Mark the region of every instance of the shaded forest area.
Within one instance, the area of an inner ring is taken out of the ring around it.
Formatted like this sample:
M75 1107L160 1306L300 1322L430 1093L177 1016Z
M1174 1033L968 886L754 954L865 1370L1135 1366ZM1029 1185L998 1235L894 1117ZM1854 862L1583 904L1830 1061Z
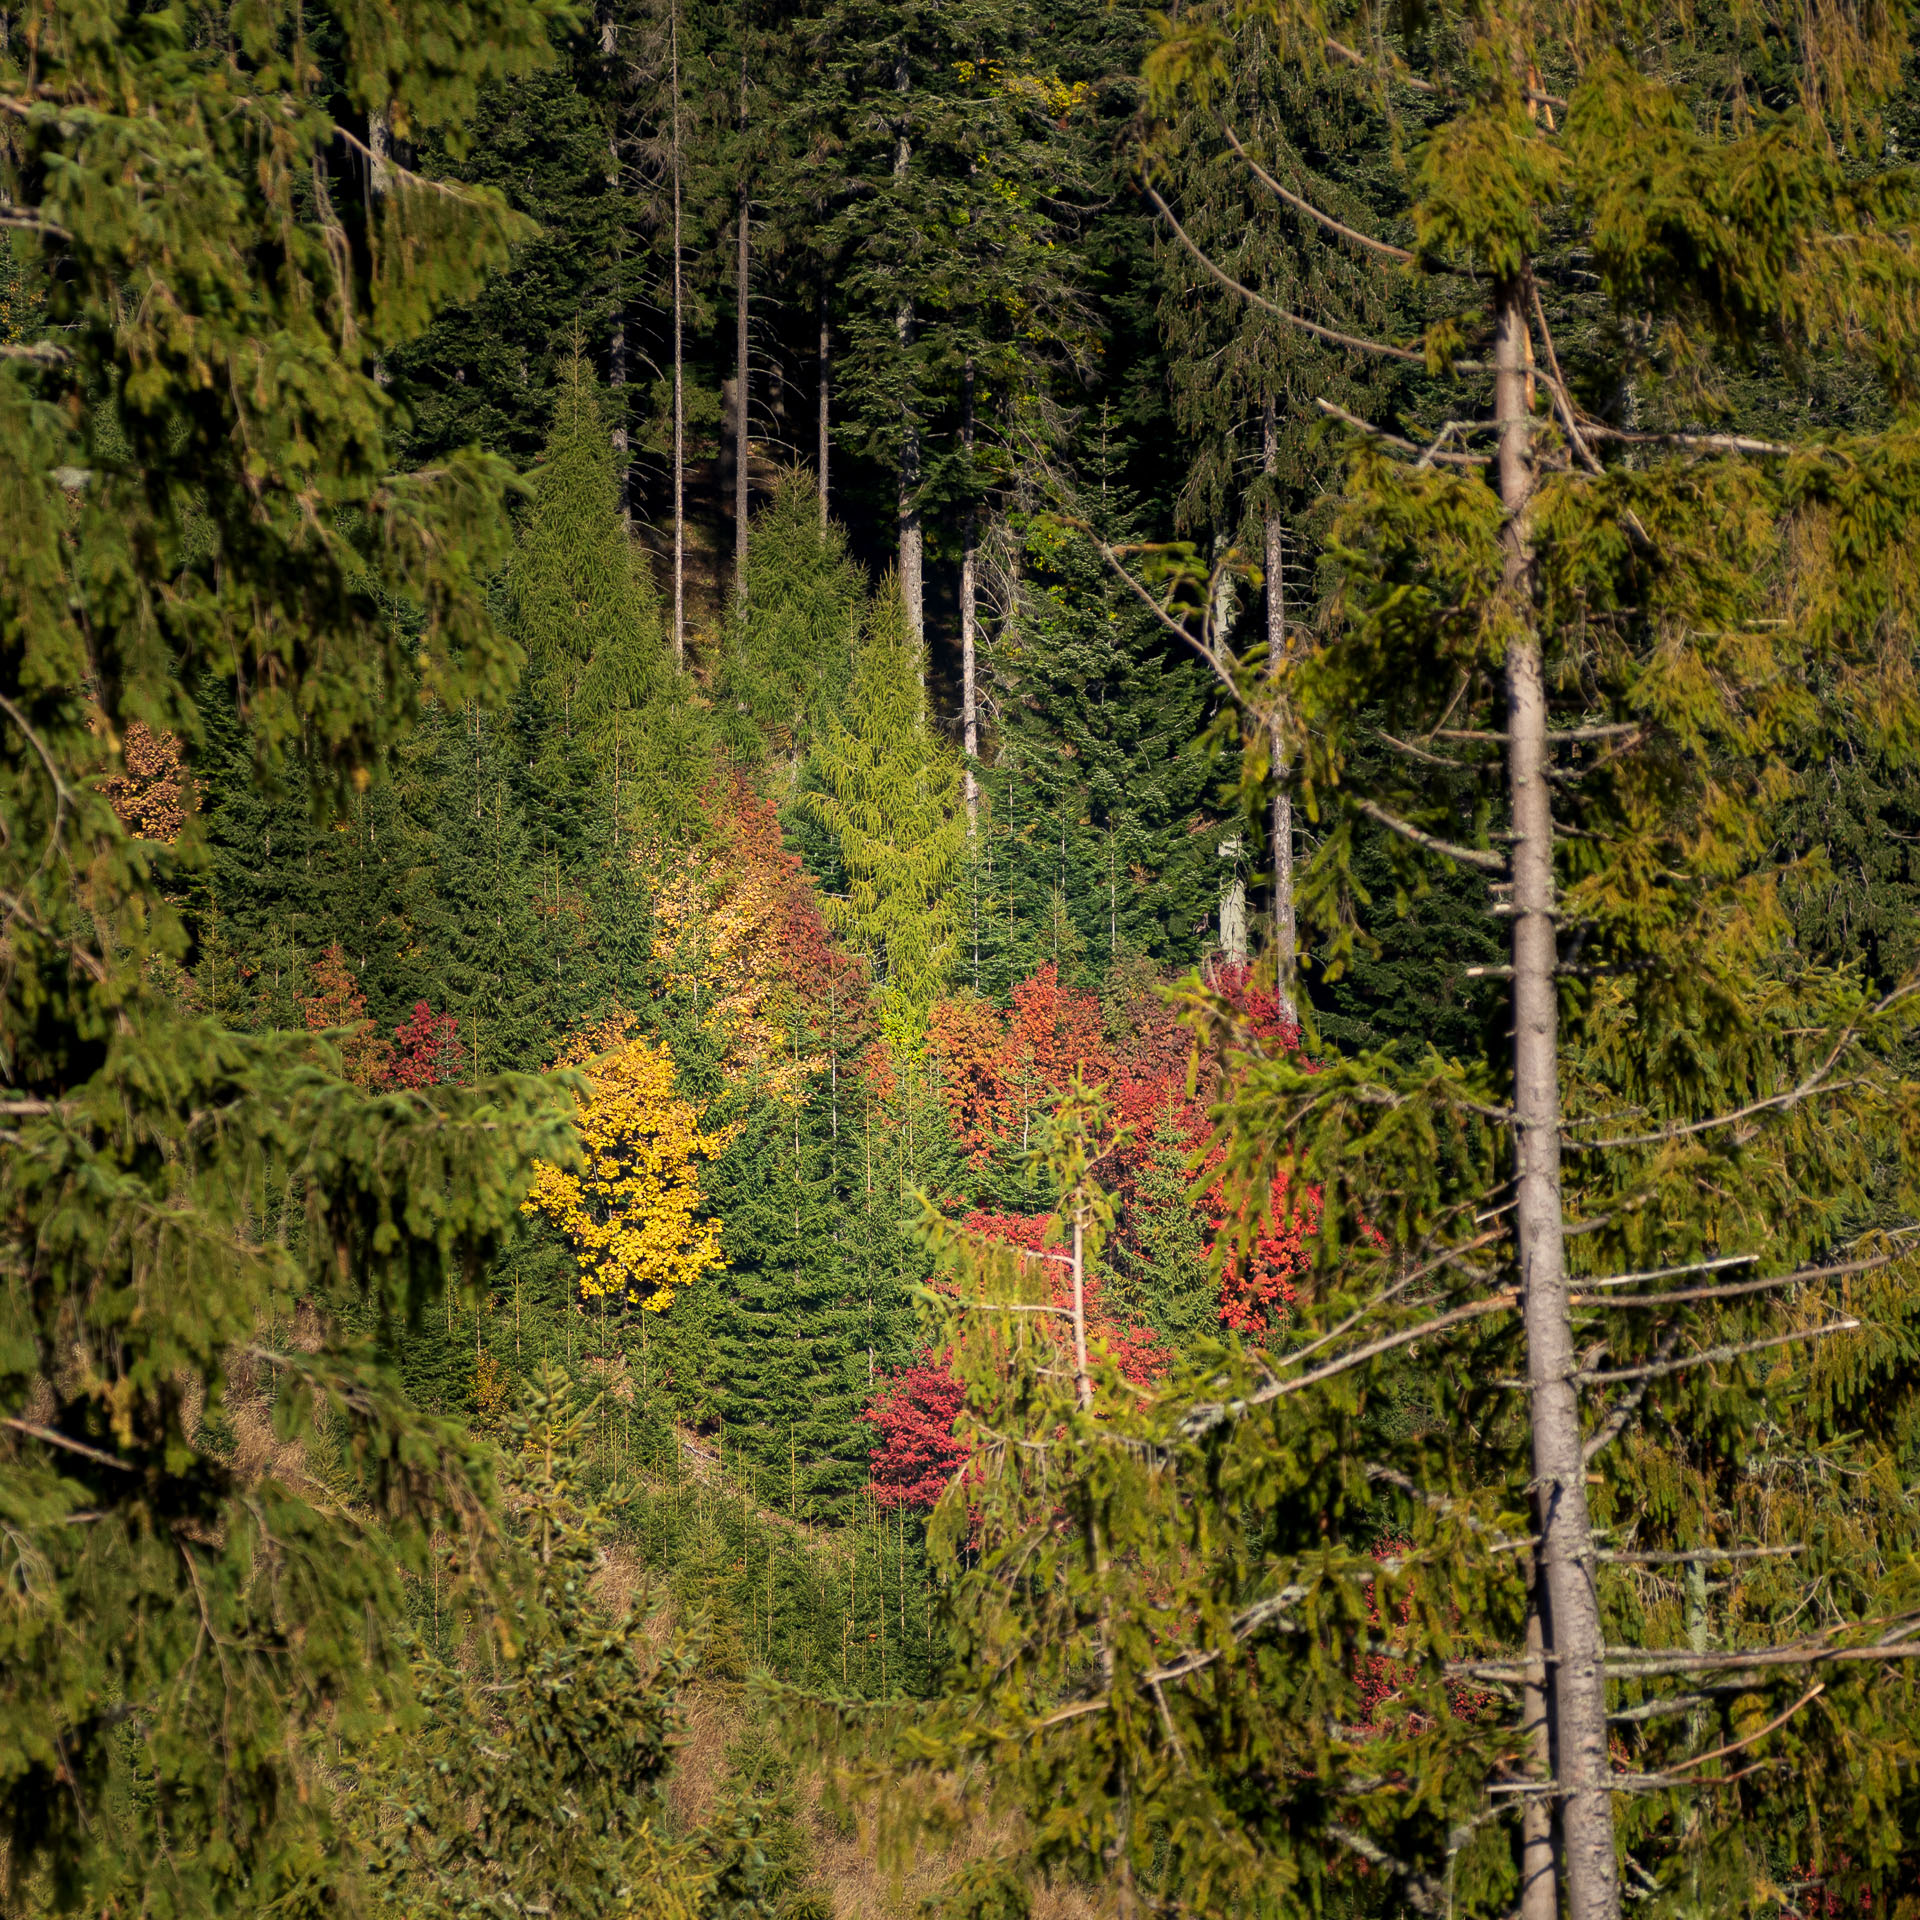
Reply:
M1016 8L1003 0L178 6L0 0L0 1830L6 1913L648 1914L690 1920L1459 1914L1505 1920L1916 1913L1916 1539L1916 742L1920 135L1904 9L1463 4Z

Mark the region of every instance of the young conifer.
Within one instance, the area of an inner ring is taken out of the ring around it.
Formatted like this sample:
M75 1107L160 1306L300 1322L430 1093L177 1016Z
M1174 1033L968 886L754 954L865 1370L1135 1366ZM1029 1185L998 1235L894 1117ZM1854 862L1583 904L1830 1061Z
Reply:
M829 902L833 924L869 957L896 1014L915 1024L954 972L958 932L953 890L966 837L958 767L952 754L931 737L926 720L920 647L911 635L896 582L889 575L870 602L848 693L846 721L835 725L817 750L813 767L821 787L808 796L811 807L836 840L847 883L846 897Z
M551 431L535 481L535 501L520 530L511 583L516 625L541 693L558 718L558 746L575 739L592 757L597 803L607 808L617 830L643 815L677 812L698 785L703 743L696 717L669 659L650 563L621 520L616 469L599 392L588 365L577 354L562 368Z
M716 695L719 720L739 760L751 762L773 753L803 757L823 734L846 696L860 619L863 575L848 555L845 531L835 522L822 521L812 483L804 472L794 469L782 475L768 504L755 517L748 551L745 596L733 607Z

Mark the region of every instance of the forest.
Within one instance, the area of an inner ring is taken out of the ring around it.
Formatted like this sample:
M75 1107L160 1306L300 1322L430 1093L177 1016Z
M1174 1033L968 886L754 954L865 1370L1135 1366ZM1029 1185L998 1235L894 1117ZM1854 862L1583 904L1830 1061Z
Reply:
M1906 0L1181 0L591 0L0 0L0 1912L41 1916L659 1916L661 1920L1697 1920L1920 1915L1920 648L1920 57Z

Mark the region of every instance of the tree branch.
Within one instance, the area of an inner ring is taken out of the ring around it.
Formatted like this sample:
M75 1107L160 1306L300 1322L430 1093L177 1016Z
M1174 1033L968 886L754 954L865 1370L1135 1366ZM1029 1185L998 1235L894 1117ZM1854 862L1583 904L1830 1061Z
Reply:
M1319 397L1315 403L1322 412L1398 450L1415 456L1417 465L1446 464L1459 466L1484 467L1490 463L1491 456L1438 451L1438 443L1424 449L1414 443L1380 428L1324 397Z
M1179 1431L1188 1438L1196 1437L1265 1404L1319 1384L1368 1361L1455 1327L1496 1313L1513 1311L1518 1305L1518 1292L1510 1290L1450 1311L1367 1344L1290 1380L1275 1380L1237 1401L1194 1408L1181 1422Z
M1487 850L1462 847L1434 836L1392 814L1374 802L1363 798L1354 802L1358 810L1381 825L1431 852L1485 870L1504 873L1509 865L1505 857Z
M128 1474L137 1474L142 1470L134 1464L75 1440L52 1429L11 1416L0 1416L0 1424L49 1445L69 1451L94 1462Z
M1281 185L1247 152L1230 125L1222 129L1228 142L1260 182L1280 200L1317 222L1328 231L1398 263L1415 264L1417 256L1409 250L1370 237L1346 225L1315 207L1310 202Z
M1182 246L1225 288L1289 324L1331 344L1424 366L1426 357L1421 353L1337 331L1288 311L1232 278L1192 241L1157 190L1148 183L1143 190L1174 231Z
M1661 1378L1696 1366L1709 1364L1843 1331L1855 1330L1863 1323L1849 1316L1812 1328L1802 1329L1749 1342L1732 1343L1675 1359L1624 1369L1576 1372L1570 1377L1579 1385L1608 1384Z

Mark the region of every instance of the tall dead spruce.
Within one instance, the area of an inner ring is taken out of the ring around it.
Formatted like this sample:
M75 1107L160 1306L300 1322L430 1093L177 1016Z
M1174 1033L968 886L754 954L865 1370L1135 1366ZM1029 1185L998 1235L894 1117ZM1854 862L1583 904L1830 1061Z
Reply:
M1269 1L1181 13L1148 63L1149 98L1167 119L1222 94L1239 35L1257 28L1338 112L1358 151L1407 155L1362 197L1310 151L1225 137L1293 227L1301 259L1335 247L1385 274L1398 332L1292 307L1207 254L1147 149L1145 192L1201 298L1229 297L1381 371L1371 418L1321 399L1346 475L1318 555L1329 593L1287 613L1283 647L1240 648L1257 558L1109 550L1106 558L1274 742L1309 849L1295 885L1303 941L1324 973L1359 943L1355 836L1374 835L1410 899L1443 867L1477 874L1506 933L1511 1049L1465 1060L1281 1046L1228 997L1194 997L1221 1071L1210 1171L1252 1234L1277 1214L1314 1229L1315 1265L1258 1351L1228 1351L1144 1398L1095 1355L1066 1369L1037 1279L960 1246L951 1334L981 1435L979 1472L952 1507L957 1660L980 1679L937 1757L986 1759L1034 1823L1036 1863L1211 1914L1311 1901L1357 1871L1415 1912L1615 1920L1626 1897L1735 1914L1821 1897L1884 1913L1920 1870L1904 1764L1920 1715L1896 1670L1920 1649L1901 1436L1920 1403L1908 1227L1920 1211L1903 1152L1920 1100L1903 1067L1916 990L1826 969L1793 942L1779 823L1800 769L1837 750L1913 751L1920 446L1898 409L1916 373L1919 189L1880 155L1875 115L1908 50L1893 20L1778 7L1649 35L1643 8L1507 1L1429 7L1417 31L1370 9ZM1840 357L1883 383L1857 428L1781 438L1773 422L1821 417L1808 387ZM1061 1547L1065 1513L1100 1550Z

